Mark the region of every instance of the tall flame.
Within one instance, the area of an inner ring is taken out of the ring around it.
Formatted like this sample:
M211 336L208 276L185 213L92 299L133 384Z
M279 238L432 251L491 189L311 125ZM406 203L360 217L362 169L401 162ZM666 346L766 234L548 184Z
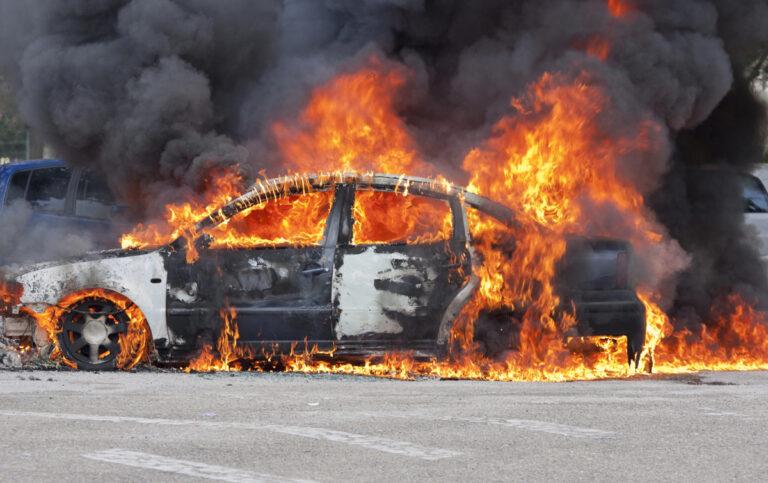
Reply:
M240 360L251 357L253 353L246 347L238 346L239 332L236 320L236 310L232 307L228 306L221 309L219 314L222 324L221 330L217 342L217 353L214 354L210 345L206 344L198 356L191 361L186 368L186 372L210 372L221 371L225 372L241 370Z
M483 220L479 215L470 216L470 229L485 263L479 271L480 289L453 333L466 350L473 331L472 325L482 312L502 306L517 306L521 315L519 350L507 356L503 371L527 378L549 378L556 373L563 377L591 378L596 374L617 374L627 372L613 350L604 351L601 356L584 357L573 353L563 341L576 322L572 314L563 307L553 285L558 263L565 252L567 234L582 234L629 237L635 242L650 243L661 238L660 231L644 206L642 195L617 172L617 159L626 152L646 150L659 127L650 120L644 121L635 136L608 140L599 128L599 116L608 106L608 98L586 72L571 81L553 74L544 74L524 99L512 99L512 105L518 113L501 119L494 128L492 137L481 146L470 151L464 160L465 171L473 173L471 184L473 189L513 208L519 217L520 226L512 231ZM612 226L594 219L593 213L607 210L633 222L629 230L618 234ZM514 239L514 252L499 251L499 241L510 236Z
M386 65L379 57L371 57L363 68L353 72L340 74L314 90L298 121L290 125L283 122L274 123L273 131L281 153L289 166L300 171L374 171L392 173L429 174L428 166L418 157L415 145L404 123L394 108L394 102L399 91L405 86L408 73L401 68Z

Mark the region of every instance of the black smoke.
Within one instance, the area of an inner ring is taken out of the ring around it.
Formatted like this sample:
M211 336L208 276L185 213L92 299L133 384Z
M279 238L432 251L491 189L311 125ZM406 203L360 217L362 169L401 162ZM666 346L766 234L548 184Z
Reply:
M721 186L722 211L706 220L696 215L689 201L690 166L713 162L746 171L761 157L763 111L741 77L768 42L768 0L624 0L621 18L612 13L607 0L462 1L458 0L185 0L40 0L35 2L1 0L0 66L17 90L19 107L26 120L69 162L102 168L110 177L110 184L130 205L151 213L167 201L202 190L211 168L236 165L248 175L263 169L278 175L282 163L271 134L272 122L294 118L312 89L341 70L361 64L372 53L403 64L413 73L399 109L422 153L443 173L461 182L467 179L460 165L467 151L487 138L499 117L513 114L509 99L520 95L546 71L574 79L586 69L588 81L603 86L612 100L599 121L610 135L622 136L649 118L663 126L663 142L647 153L630 153L618 161L620 174L651 199L658 218L694 260L678 294L678 305L700 307L720 287L746 286L765 293L763 268L750 241L746 241L736 184ZM654 261L656 282L674 292L677 272L689 262L685 255L672 247ZM585 52L585 46L599 38L612 45L604 62Z
M680 323L694 324L701 322L701 315L708 313L713 301L734 292L764 307L768 304L768 283L765 267L760 258L759 240L745 221L745 201L742 194L744 179L743 173L749 173L763 156L765 143L766 106L759 102L743 79L737 79L734 86L707 120L693 129L676 133L676 148L672 166L661 186L652 196L651 202L662 223L669 228L671 234L692 257L690 267L679 276L673 311Z

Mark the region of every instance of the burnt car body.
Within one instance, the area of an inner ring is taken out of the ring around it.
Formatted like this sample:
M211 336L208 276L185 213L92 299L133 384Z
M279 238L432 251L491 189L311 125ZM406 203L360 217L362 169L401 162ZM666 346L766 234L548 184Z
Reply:
M285 350L297 342L335 348L336 354L353 356L395 350L407 350L426 355L444 352L453 322L479 286L472 266L481 262L472 245L467 223L467 209L476 209L510 226L516 222L509 208L446 183L421 178L373 174L307 175L262 181L196 225L198 258L188 264L189 247L184 239L154 250L118 250L103 252L68 261L38 264L18 272L12 282L24 286L20 304L38 312L62 299L66 294L86 289L99 288L118 293L136 305L145 316L160 360L182 360L200 347L201 337L211 339L221 326L219 311L224 304L235 309L241 344ZM628 336L630 360L637 360L645 338L644 309L627 279L629 246L621 241L573 239L562 265L561 288L564 308L576 310L579 335ZM267 200L296 199L318 192L329 193L329 206L319 241L302 245L276 243L255 247L211 247L210 229L236 220ZM403 198L434 200L446 209L451 228L440 240L359 243L354 240L355 200L362 192L380 192ZM6 317L6 335L15 336L33 330L25 318ZM110 363L92 357L93 365L78 364L86 369ZM6 307L6 316L14 311L18 307Z

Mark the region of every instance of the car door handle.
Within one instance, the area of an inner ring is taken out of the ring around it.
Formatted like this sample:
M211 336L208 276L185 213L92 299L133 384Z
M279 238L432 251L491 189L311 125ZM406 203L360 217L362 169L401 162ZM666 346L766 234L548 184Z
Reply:
M323 267L308 267L310 268L305 268L301 273L306 276L311 276L318 275L323 273L327 273L330 269Z

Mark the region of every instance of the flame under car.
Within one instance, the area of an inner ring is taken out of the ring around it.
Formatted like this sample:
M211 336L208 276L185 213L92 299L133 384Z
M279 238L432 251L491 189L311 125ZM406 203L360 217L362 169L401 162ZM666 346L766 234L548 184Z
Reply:
M516 223L513 212L504 206L447 183L421 178L374 174L338 174L289 177L264 181L215 211L174 242L152 250L114 250L65 261L32 265L17 272L11 281L24 289L18 304L4 313L6 335L17 336L43 328L69 363L82 369L127 368L145 358L151 344L159 361L186 361L219 332L223 306L236 312L240 344L254 348L253 353L287 351L298 342L335 350L336 355L363 356L390 351L409 351L427 356L445 354L450 348L452 326L479 286L475 270L482 261L474 248L467 222L467 210L477 210L511 227ZM562 309L573 312L577 321L569 336L627 336L629 360L637 363L645 338L645 310L632 286L628 244L620 241L573 238L561 263L557 286L562 298ZM474 329L475 346L491 357L515 349L516 322L524 306L503 306L480 314ZM274 229L283 226L285 235Z

